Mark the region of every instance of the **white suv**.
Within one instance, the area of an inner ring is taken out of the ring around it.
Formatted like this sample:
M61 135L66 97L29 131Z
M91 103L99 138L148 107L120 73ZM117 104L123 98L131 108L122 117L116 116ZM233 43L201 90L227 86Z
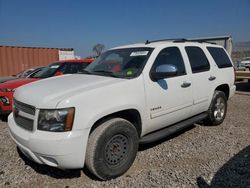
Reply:
M170 41L154 41L113 48L102 54L98 59L79 74L61 76L51 78L26 85L17 89L14 95L13 113L8 118L9 131L12 138L24 154L29 158L38 163L65 169L82 168L85 164L91 172L99 178L105 180L119 176L127 171L135 159L139 143L146 143L155 141L202 120L206 125L218 125L222 123L225 117L227 109L227 100L235 93L234 76L234 70L229 55L222 47L212 44L201 42L192 42L184 40L174 40Z

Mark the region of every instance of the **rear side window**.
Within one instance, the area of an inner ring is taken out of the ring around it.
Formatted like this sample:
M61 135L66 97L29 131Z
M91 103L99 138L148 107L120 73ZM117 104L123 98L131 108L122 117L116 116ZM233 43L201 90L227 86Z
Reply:
M229 58L224 50L225 49L213 47L207 47L207 48L209 52L213 58L218 67L221 68L232 67L232 64Z
M210 69L210 65L205 54L201 48L197 47L193 47L189 46L191 47L185 47L185 49L187 53L191 66L192 72L195 73L207 71Z
M178 70L177 75L178 76L186 74L184 63L182 57L180 50L176 47L169 47L164 49L159 53L159 54L156 59L152 68L153 71L155 71L156 67L158 67L160 65L167 64L174 65L176 66Z

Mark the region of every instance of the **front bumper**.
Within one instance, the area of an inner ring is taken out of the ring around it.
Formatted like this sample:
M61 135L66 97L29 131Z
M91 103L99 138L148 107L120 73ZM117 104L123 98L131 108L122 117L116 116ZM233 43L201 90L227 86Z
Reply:
M8 118L8 122L9 132L11 137L18 146L21 151L29 158L34 161L40 164L45 164L50 166L57 167L63 169L70 169L83 168L85 159L85 154L87 145L89 130L79 131L75 131L59 133L42 131L36 130L32 132L24 129L18 126L15 122L12 114L10 114Z
M0 104L0 115L9 115L11 112L11 110L7 110L5 109L3 110Z

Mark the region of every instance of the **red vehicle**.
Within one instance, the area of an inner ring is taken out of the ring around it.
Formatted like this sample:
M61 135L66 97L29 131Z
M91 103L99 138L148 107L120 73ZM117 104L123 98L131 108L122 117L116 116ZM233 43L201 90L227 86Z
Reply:
M0 115L8 115L12 110L12 106L13 94L16 88L29 83L40 80L41 79L48 78L53 76L57 76L67 74L72 74L81 73L87 65L94 61L93 59L85 59L81 60L68 60L56 62L51 64L47 67L46 67L32 76L28 78L24 78L15 80L8 81L0 84Z

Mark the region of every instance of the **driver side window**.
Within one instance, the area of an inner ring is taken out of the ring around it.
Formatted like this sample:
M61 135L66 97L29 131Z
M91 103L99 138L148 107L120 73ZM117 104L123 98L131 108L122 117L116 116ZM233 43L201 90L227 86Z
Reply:
M151 71L155 71L158 66L166 64L171 65L173 65L177 67L178 71L176 76L178 76L185 75L186 73L184 62L180 51L179 48L175 47L169 47L162 50L161 51L156 58L156 59L152 67Z

